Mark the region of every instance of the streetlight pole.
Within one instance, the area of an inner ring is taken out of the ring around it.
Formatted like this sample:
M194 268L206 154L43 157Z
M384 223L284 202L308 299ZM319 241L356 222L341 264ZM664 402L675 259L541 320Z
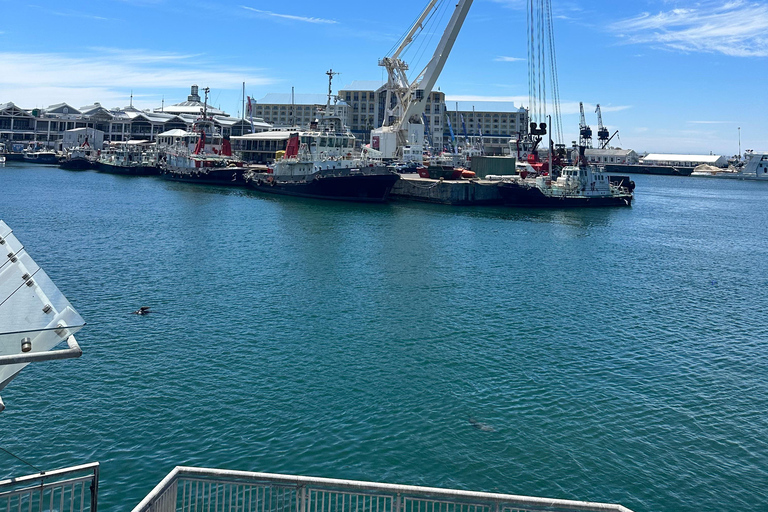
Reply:
M739 152L738 156L739 160L740 161L742 157L741 154L741 149L740 132L740 127L738 127L738 131L739 147Z

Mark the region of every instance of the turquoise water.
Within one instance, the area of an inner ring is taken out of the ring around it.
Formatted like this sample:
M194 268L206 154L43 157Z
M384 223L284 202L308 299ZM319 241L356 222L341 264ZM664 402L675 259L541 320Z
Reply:
M0 215L89 323L81 332L82 359L30 366L1 393L8 408L0 416L0 446L45 470L96 460L102 462L100 501L102 510L128 510L177 464L391 482L618 503L637 511L768 510L768 218L765 214L768 184L671 177L637 176L636 204L632 208L576 211L546 211L447 207L401 202L384 205L357 205L261 196L249 191L11 164L0 170ZM0 451L0 478L33 472ZM157 312L144 317L129 314L143 304ZM470 419L490 426L494 431L475 429Z

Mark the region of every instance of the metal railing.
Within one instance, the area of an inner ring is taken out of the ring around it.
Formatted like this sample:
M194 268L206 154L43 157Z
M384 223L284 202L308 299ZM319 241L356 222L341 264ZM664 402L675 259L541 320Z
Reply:
M68 512L97 512L97 503L99 472L99 463L92 463L84 465L0 481L0 511L17 512Z
M433 488L333 479L186 467L177 467L131 512L535 512L541 511L564 512L632 512L621 505Z

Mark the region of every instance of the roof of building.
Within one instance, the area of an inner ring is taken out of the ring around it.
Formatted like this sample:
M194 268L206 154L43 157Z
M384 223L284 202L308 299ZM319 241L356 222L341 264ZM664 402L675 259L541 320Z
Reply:
M191 102L187 101L176 105L172 105L154 109L154 112L173 114L200 114L204 108L204 104L201 102ZM208 105L207 108L208 115L223 116L227 117L230 115L225 112Z
M272 131L267 131L249 134L238 136L233 137L233 139L237 139L276 140L284 140L289 138L292 133L297 133L293 130L290 131L274 130Z
M649 154L642 158L645 161L657 161L668 162L672 161L681 162L700 162L705 163L716 162L722 158L725 158L721 155L695 155L673 154Z
M68 114L80 114L81 112L70 105L66 103L58 103L60 104L51 105L43 111L50 112L54 112L61 109L62 113L65 107Z
M158 134L158 136L162 136L179 137L187 136L190 132L180 129L173 129Z
M386 84L386 82L376 81L357 80L352 82L348 85L338 90L341 91L377 91L381 87Z
M293 103L297 105L323 105L327 104L328 98L327 94L294 94ZM290 93L270 93L257 101L256 104L265 104L290 105L292 101ZM345 101L338 101L337 105L346 105Z
M584 151L586 155L603 156L625 156L635 151L631 149L611 148L602 149L600 148L588 148Z

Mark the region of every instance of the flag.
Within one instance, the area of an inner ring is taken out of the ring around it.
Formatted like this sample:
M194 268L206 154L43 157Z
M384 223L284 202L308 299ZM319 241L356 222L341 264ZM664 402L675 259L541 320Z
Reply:
M467 132L465 122L463 116L463 114L460 114L462 127L464 139L466 144L467 138Z
M425 124L426 130L425 130L427 138L427 145L430 146L432 145L431 141L432 141L430 128L428 118L425 114L421 114Z
M455 138L449 116L448 116L446 112L446 117L450 135L451 141L451 142L452 147L455 143Z
M251 133L255 133L255 131L253 119L253 113L252 98L249 96L247 97L248 101L247 110L250 118L251 126Z

